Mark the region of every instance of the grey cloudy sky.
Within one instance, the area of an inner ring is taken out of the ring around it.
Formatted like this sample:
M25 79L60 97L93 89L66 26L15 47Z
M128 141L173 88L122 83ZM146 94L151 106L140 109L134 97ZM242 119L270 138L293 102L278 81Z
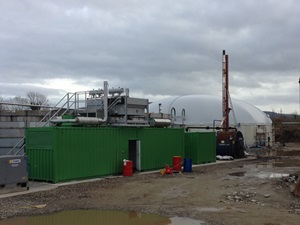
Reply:
M72 92L102 88L104 80L108 80L110 87L129 87L131 96L148 98L152 101L175 95L204 94L221 96L221 84L222 52L224 48L229 56L230 89L231 97L246 101L264 110L288 113L299 112L300 42L300 5L298 0L230 0L226 1L214 0L207 1L201 0L105 0L85 1L63 0L59 1L17 0L0 0L0 96L6 99L16 96L25 96L28 91L35 91L44 94L55 104L66 92Z

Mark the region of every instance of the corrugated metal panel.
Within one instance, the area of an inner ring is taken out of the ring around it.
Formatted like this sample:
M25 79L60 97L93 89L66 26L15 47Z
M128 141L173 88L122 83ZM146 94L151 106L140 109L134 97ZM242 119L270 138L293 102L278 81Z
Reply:
M114 174L122 172L123 163L123 159L128 159L129 155L129 140L139 140L141 144L141 162L142 170L146 170L162 168L167 164L172 165L173 156L178 155L184 157L184 133L183 129L145 128L112 128L106 127L102 128L82 127L50 127L46 128L27 128L26 149L30 165L30 178L55 182L96 177Z
M26 149L29 148L34 148L49 149L53 149L54 143L54 127L47 127L43 128L27 128L26 131Z
M27 128L26 150L30 161L31 168L30 179L42 179L47 181L56 182L68 180L95 177L122 172L122 161L128 154L128 139L136 139L136 129L118 128L85 128L63 127L52 127L48 128Z
M211 132L188 132L190 133L185 133L185 154L187 158L191 158L193 163L196 164L207 163L216 161L216 138L215 133Z
M122 161L128 154L128 139L132 138L136 138L135 131L136 130L123 128L56 128L55 139L57 140L55 148L55 182L65 180L79 179L114 174L122 171Z
M180 156L184 157L184 130L180 128L176 129L152 128L143 128L139 130L139 138L141 141L141 162L142 170L148 170L162 168L167 164L172 166L173 156Z
M53 134L54 128L53 127L49 128L30 128L26 129L26 153L28 157L29 171L29 178L33 180L53 181L54 176L53 172L54 166L53 162L54 142Z
M32 180L41 180L46 181L53 182L54 178L54 176L53 169L54 171L53 149L40 149L34 148L36 149L28 149L27 148L26 153L28 157L29 173L29 178Z

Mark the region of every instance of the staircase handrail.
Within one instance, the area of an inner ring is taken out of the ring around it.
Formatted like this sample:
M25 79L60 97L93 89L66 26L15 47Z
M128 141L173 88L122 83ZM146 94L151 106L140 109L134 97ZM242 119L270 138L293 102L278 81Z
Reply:
M60 115L64 115L67 111L68 112L71 107L75 104L75 101L72 102L72 104L70 104L70 100L75 96L76 96L76 93L72 93L68 92L51 110L37 123L36 123L34 127L39 127L40 124L52 113L53 109L58 109L45 123L42 127L45 127L50 121L54 117L62 110L64 109L65 111ZM15 154L16 155L18 155L25 147L25 137L23 137L14 145L12 149L9 150L6 154L6 155L10 155L23 141L24 143ZM66 98L68 98L66 102L59 108L58 105ZM67 105L67 109L63 107ZM23 156L25 154L24 152Z
M63 109L64 106L69 103L70 99L72 99L76 93L72 93L68 92L52 109L52 110L49 110L49 112L34 126L37 127L52 113L53 109L53 108L56 109L58 108L58 109L50 118L43 126L43 127L48 123L49 123L50 120L59 113L61 109ZM59 108L59 107L56 107L67 97L68 97L67 101ZM69 110L70 106L70 105L68 105L67 110ZM74 102L71 104L71 107L74 103ZM72 94L70 98L69 95L71 94Z

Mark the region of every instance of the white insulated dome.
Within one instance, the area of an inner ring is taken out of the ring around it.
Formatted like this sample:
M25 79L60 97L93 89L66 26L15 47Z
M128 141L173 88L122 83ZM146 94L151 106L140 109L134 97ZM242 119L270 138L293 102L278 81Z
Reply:
M171 97L157 101L153 102L149 105L149 113L163 113L170 114L174 115L179 118L185 113L185 118L184 125L207 125L212 126L215 120L222 120L222 102L221 97L216 96L198 95L187 95L185 96L177 96ZM272 121L264 112L252 105L237 99L232 99L233 111L231 110L229 119L230 125L235 124L233 113L234 112L237 124L250 125L250 124L263 125L271 125ZM174 122L177 124L182 124L182 121L179 119ZM229 106L231 108L230 103Z

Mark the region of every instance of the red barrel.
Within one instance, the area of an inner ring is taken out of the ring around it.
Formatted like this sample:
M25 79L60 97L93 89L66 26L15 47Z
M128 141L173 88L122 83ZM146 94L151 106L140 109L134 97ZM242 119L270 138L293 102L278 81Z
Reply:
M182 167L182 157L180 156L173 156L173 170L177 171L181 171Z
M133 172L132 163L132 161L128 160L124 160L123 163L123 176L132 176Z

